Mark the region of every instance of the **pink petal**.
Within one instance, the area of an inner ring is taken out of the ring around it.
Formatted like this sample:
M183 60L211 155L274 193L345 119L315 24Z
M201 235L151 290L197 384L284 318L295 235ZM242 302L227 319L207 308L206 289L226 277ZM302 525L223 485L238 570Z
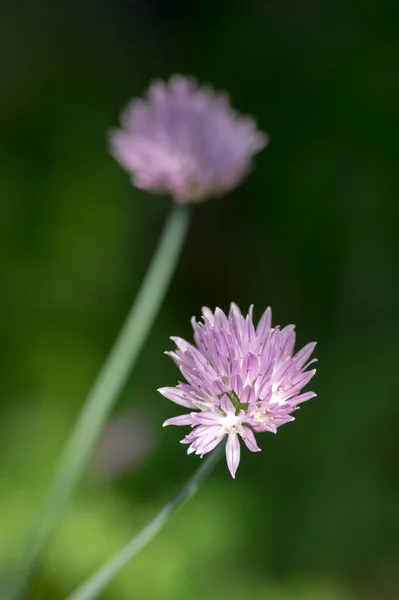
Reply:
M304 371L312 364L319 361L317 360L319 359L313 358L315 359L310 360L307 364L302 367L301 366L302 371Z
M229 327L229 323L228 319L223 311L218 307L216 307L214 317L214 325L216 330L219 331L223 328L224 329L228 329Z
M236 338L239 343L240 343L243 336L244 324L245 326L245 320L239 308L235 303L231 303L231 305L228 317L232 327L232 331Z
M209 425L222 424L224 420L224 416L220 414L215 412L205 411L207 412L193 413L193 421L196 423L209 426Z
M300 374L296 377L292 383L292 388L291 386L289 390L286 390L291 394L293 394L299 392L312 378L315 374L317 369L313 369L313 370L305 372Z
M218 435L218 436L203 438L198 445L196 450L196 454L202 456L207 453L214 449L221 441L223 439L224 435Z
M258 338L263 338L267 334L270 329L271 325L271 309L269 306L263 314L257 326L256 331Z
M293 358L297 366L297 367L301 368L303 366L314 350L317 342L313 342L306 345L299 351L297 353Z
M282 342L281 355L283 359L287 356L292 356L294 348L296 335L295 332L295 325L288 325L281 330L281 338Z
M231 474L234 479L238 467L240 460L240 446L238 438L238 434L228 434L228 439L226 445L226 458L228 467Z
M254 353L248 352L245 356L242 365L241 369L241 373L245 383L248 384L252 382L257 376L259 372L259 363L258 358Z
M193 423L193 418L191 414L185 414L187 415L182 415L168 419L163 423L163 427L170 425L192 425Z
M163 396L179 405L189 408L193 408L193 403L186 392L176 387L164 387L156 390L163 395Z
M294 405L295 404L301 403L305 401L309 400L317 396L317 394L313 392L307 392L305 393L300 395L288 401L292 401Z
M212 327L214 323L214 315L211 310L207 307L203 306L205 307L202 307L202 312L204 320L207 320Z
M179 349L180 350L184 352L188 350L189 349L193 348L193 345L189 343L185 340L184 339L177 336L171 336L170 338L176 345Z
M241 432L240 432L245 444L250 451L255 452L261 451L257 444L256 439L252 431L252 430L247 427L243 427Z
M234 414L235 412L235 408L231 401L226 394L221 398L220 403L220 408L227 414Z

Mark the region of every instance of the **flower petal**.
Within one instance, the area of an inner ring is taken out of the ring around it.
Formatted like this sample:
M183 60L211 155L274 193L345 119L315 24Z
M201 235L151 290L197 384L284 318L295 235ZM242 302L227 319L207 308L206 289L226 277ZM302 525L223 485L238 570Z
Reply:
M252 430L247 427L242 427L242 429L240 432L242 438L243 438L244 442L249 450L253 452L257 452L261 451L257 444L256 439L252 431Z
M193 418L190 412L189 414L177 416L166 420L163 424L163 427L170 425L179 425L177 426L186 425L193 425Z
M189 408L194 408L193 402L190 398L186 391L181 390L176 387L164 387L156 390L163 395L163 396L179 405Z
M221 398L220 403L220 407L226 414L227 415L235 414L235 408L231 401L227 395L225 395Z
M260 338L264 338L269 331L271 326L271 309L272 308L268 307L263 314L257 326L256 331L256 335Z
M193 421L198 424L210 426L211 425L221 425L223 422L224 416L216 412L204 411L206 412L193 413Z
M234 479L240 460L240 446L237 434L233 433L228 435L226 446L226 458L228 467L231 474Z
M297 353L293 358L298 368L300 368L305 364L307 360L313 352L316 346L316 342L313 342L306 345L299 351Z
M196 454L202 456L207 453L214 449L223 439L224 435L217 435L213 436L209 436L202 438L204 439L199 440L196 451Z
M317 394L313 392L309 391L311 392L306 392L289 400L289 402L291 402L296 405L297 404L304 402L313 398L317 396Z

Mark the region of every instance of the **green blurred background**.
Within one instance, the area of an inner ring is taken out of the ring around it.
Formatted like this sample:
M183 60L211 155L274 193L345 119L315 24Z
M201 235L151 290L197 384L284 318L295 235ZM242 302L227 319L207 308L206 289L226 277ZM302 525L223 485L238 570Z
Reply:
M156 392L156 387L176 384L179 371L162 352L171 348L170 335L191 336L189 318L204 305L226 309L232 299L245 309L254 302L257 317L269 303L273 307L275 324L297 323L298 344L318 340L319 371L311 386L320 396L303 406L295 422L280 429L278 435L258 436L261 454L244 453L235 482L222 463L196 497L178 513L153 543L116 578L102 597L106 600L393 600L399 598L398 351L399 39L399 4L390 1L296 0L206 0L192 4L168 0L7 1L1 8L0 266L1 270L0 564L3 576L11 570L69 429L135 295L161 230L168 201L136 190L106 150L106 131L117 124L119 111L131 96L141 95L150 79L182 71L230 92L235 108L255 116L261 128L270 133L271 145L257 157L255 170L241 187L226 197L197 207L181 263L164 306L138 364L118 404L55 539L32 599L61 600L130 537L178 488L200 462L195 456L187 457L180 443L182 429L161 429L161 421L180 412Z

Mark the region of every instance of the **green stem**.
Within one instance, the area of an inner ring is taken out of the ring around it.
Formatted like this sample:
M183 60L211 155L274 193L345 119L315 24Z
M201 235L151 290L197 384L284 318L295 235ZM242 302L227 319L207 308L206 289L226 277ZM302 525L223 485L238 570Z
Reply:
M171 209L154 255L136 299L108 356L93 385L83 406L68 440L34 528L28 543L25 557L17 574L18 581L10 599L24 598L29 581L49 543L58 520L83 470L95 442L110 411L123 387L136 361L158 312L176 267L187 232L189 221L189 212L186 206L173 205Z
M118 572L148 544L164 526L168 519L181 505L195 494L201 483L214 467L221 456L225 446L221 443L207 458L195 473L172 500L156 515L154 519L150 522L120 551L107 563L102 567L67 598L67 600L91 600L97 597Z

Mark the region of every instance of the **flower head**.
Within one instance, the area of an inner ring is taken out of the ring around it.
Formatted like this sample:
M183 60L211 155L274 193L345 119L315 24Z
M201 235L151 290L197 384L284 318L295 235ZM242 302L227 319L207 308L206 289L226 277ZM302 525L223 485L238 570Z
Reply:
M227 191L237 185L250 168L252 156L267 144L267 136L259 132L251 118L241 116L231 108L228 97L224 94L216 93L211 87L198 85L194 79L174 74L168 82L156 81L152 83L144 100L133 99L121 116L122 128L111 132L110 145L112 154L131 175L134 185L154 192L169 193L177 203L197 202Z
M315 369L306 370L315 360L308 361L316 344L311 342L294 354L295 333L293 324L282 329L271 326L271 309L267 308L255 329L252 316L252 305L246 317L242 315L236 304L232 303L227 317L219 307L213 312L207 308L203 308L202 322L193 321L195 346L180 338L172 338L177 347L176 351L167 353L174 359L188 383L180 383L175 387L159 388L160 393L174 402L191 410L189 413L169 419L163 425L189 425L193 429L181 442L189 445L188 452L202 456L213 449L227 436L226 457L230 473L234 478L240 459L240 436L250 451L255 452L259 450L254 434L266 431L276 433L278 426L294 420L292 413L297 410L299 404L315 396L313 392L300 393L315 373Z

